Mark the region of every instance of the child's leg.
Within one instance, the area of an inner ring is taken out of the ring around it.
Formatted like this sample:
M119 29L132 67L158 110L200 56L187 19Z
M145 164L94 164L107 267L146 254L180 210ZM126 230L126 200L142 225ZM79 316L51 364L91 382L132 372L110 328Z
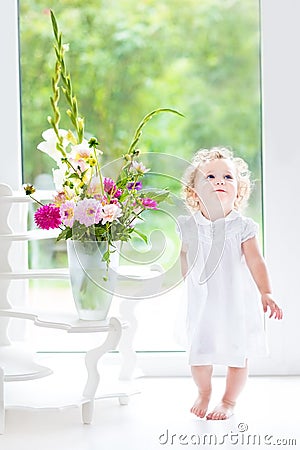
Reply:
M216 420L223 420L229 418L233 414L233 410L237 399L239 395L243 389L247 380L248 372L247 362L245 368L228 367L226 382L226 389L220 404L212 412L207 415L207 419Z
M206 414L211 393L211 380L213 367L210 365L203 366L191 366L191 370L194 381L198 388L198 396L194 404L191 409L191 412L197 416L203 418Z

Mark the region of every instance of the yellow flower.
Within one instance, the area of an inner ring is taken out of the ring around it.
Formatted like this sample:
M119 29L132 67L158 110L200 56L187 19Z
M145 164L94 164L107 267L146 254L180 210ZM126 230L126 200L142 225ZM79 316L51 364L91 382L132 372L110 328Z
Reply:
M25 184L27 185L23 185L24 190L26 195L32 195L36 190L33 185L29 184Z
M97 163L96 159L94 157L90 156L87 161L90 166L90 167L94 167Z

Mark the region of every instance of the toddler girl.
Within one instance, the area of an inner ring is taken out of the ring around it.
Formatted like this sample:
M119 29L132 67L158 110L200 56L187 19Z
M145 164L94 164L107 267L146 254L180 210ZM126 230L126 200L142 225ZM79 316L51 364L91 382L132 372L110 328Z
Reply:
M239 211L245 206L249 197L251 188L250 175L247 164L240 158L234 157L231 150L217 147L198 151L185 175L185 197L187 205L193 211L192 215L178 217L182 243L181 254L182 273L187 285L187 338L192 376L198 388L198 396L190 411L199 417L216 420L225 419L231 416L237 399L247 379L247 361L250 356L265 356L267 352L265 340L262 310L270 313L269 317L282 320L282 311L273 299L270 282L265 262L260 252L257 238L258 226L252 219L242 216ZM219 405L211 412L207 413L211 392L211 380L213 364L220 364L228 366L225 392Z

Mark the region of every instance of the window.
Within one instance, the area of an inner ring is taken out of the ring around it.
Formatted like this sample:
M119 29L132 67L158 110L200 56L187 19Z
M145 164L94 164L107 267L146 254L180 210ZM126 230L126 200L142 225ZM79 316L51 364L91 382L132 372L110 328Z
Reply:
M248 161L256 181L249 212L258 222L262 216L261 191L261 155L259 2L251 0L240 2L225 0L150 1L128 1L90 0L87 4L74 0L59 3L53 0L22 0L19 5L22 91L22 134L24 181L33 183L40 189L53 189L51 176L52 160L36 150L43 130L47 128L47 117L50 110L49 97L51 93L50 81L54 62L49 7L54 9L66 41L71 43L68 59L81 112L86 118L86 130L102 139L103 163L121 156L127 148L136 125L143 115L158 107L174 107L185 115L184 120L168 116L156 118L149 124L141 142L142 151L148 152L152 171L157 174L154 182L167 186L179 197L181 185L179 171L176 179L169 177L171 157L187 159L200 147L209 147L213 145L228 145ZM160 298L145 301L137 309L140 326L137 338L137 349L142 350L179 350L173 338L172 326L181 287ZM34 282L30 283L30 297L34 304L46 307L69 307L71 300L68 282ZM66 260L64 244L47 241L41 245L36 243L31 247L30 260L32 266L65 266ZM178 255L179 245L174 225L158 213L151 220L152 226L161 230L169 244L165 253L158 261L166 269ZM156 341L149 327L149 316L156 324ZM160 153L173 156L160 158Z

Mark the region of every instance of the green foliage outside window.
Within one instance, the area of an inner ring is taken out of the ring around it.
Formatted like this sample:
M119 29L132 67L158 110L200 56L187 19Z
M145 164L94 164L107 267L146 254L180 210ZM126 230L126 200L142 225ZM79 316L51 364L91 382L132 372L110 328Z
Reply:
M75 93L78 98L80 112L86 119L86 132L99 137L105 162L121 157L127 148L137 124L146 113L160 107L175 108L185 115L184 119L163 115L149 123L140 145L142 152L168 153L189 160L196 149L218 145L230 146L249 163L254 179L258 180L250 207L252 215L258 220L261 214L260 199L261 160L259 34L259 0L139 0L88 0L20 0L20 26L24 181L37 183L37 175L51 174L52 160L35 149L41 138L41 132L50 126L46 121L50 111L51 77L55 60L52 46L53 41L49 10L53 9L70 48L67 56ZM180 183L169 179L168 187L179 194Z

